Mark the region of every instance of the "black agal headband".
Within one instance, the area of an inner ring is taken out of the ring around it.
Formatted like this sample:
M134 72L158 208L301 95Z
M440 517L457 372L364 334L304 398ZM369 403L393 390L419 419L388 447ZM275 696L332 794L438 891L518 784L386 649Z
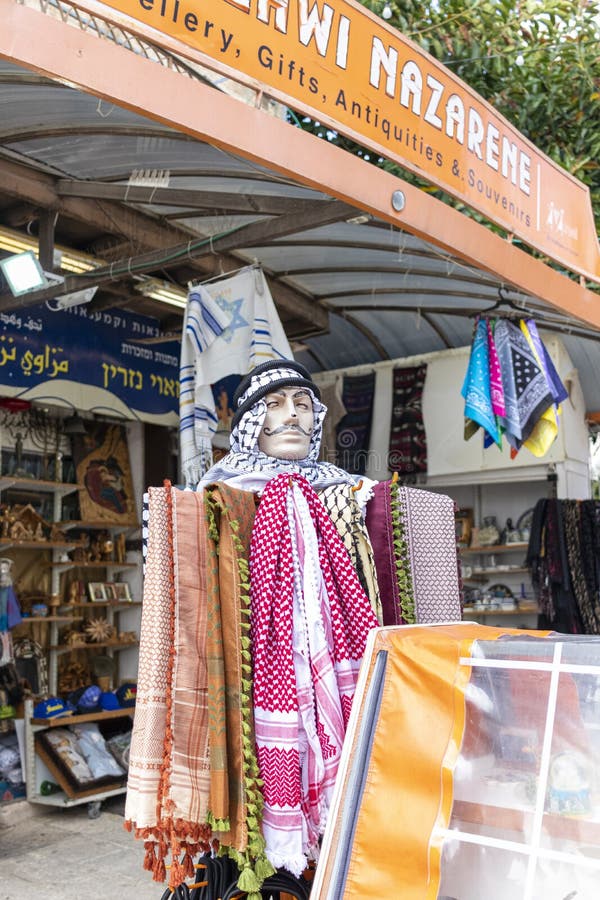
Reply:
M258 365L243 378L234 394L233 401L235 411L232 421L232 429L236 427L243 415L249 410L261 399L268 394L282 387L292 387L307 388L320 402L320 392L307 369L299 363L292 360L279 360L273 359Z

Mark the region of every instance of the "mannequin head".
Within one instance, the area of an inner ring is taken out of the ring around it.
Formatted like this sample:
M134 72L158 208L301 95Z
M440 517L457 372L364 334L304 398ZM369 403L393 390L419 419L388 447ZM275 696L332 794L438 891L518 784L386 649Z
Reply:
M265 396L266 413L258 441L260 451L271 457L289 460L297 460L306 458L308 454L314 425L313 403L310 394L305 388L297 386L281 386Z
M233 410L229 460L240 454L247 454L252 466L276 466L278 460L285 466L299 464L303 467L317 463L322 432L322 424L327 410L320 400L320 390L305 367L293 360L271 359L254 368L242 380L233 397Z

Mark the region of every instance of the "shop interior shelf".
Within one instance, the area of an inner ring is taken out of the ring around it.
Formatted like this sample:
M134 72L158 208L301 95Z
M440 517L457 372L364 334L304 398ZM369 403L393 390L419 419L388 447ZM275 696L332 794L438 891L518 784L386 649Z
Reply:
M7 538L0 538L0 549L5 550L13 548L21 550L23 549L56 550L70 551L76 548L85 546L85 541L75 540L67 542L58 541L36 540L22 540Z
M514 574L521 574L529 572L528 567L514 566L516 567L502 568L487 568L480 571L475 571L467 577L462 578L465 581L488 581L490 576L502 576Z
M70 520L66 520L57 523L58 527L64 530L78 529L85 530L105 530L113 532L126 532L139 530L140 526L139 523L119 524L115 524L110 522L100 521Z
M122 650L131 648L135 648L139 646L139 641L117 642L112 642L91 642L83 644L73 645L66 644L52 645L47 649L60 653L67 652L94 650L100 648L108 648L116 650Z
M20 625L25 625L29 623L60 622L68 623L75 621L79 621L83 618L81 616L61 615L54 616L51 615L47 616L24 616L21 621Z
M65 604L61 604L62 609L66 608L81 609L79 608L91 609L95 607L109 607L115 609L125 609L142 605L142 601L135 601L85 601Z
M461 547L460 550L461 554L487 554L491 555L499 552L501 553L505 552L524 551L528 549L528 542L514 542L514 543L483 546L477 546Z
M537 615L538 611L537 607L531 606L526 607L516 607L510 610L504 609L488 609L478 610L467 607L463 610L463 616L472 616L476 617L481 616L499 616L508 615L512 616L519 615Z
M134 707L127 707L113 710L67 716L62 716L50 718L31 718L31 724L40 728L49 728L65 726L76 723L93 722L99 722L105 720L120 718L127 716L133 716L134 712Z
M47 563L50 568L66 571L73 568L102 569L120 570L130 569L134 569L138 567L138 563L128 562L121 563L110 561L79 562L79 561L70 560L65 562Z
M455 801L452 812L453 818L476 825L491 826L495 828L513 831L523 831L526 827L526 817L534 815L534 808L520 808L481 804L463 800ZM551 837L575 842L580 845L591 845L600 846L600 820L596 820L591 812L589 818L544 813L542 827L544 832Z
M10 488L14 488L37 493L44 492L53 493L60 496L65 496L76 491L81 487L78 484L25 478L4 475L0 477L0 491L6 490Z

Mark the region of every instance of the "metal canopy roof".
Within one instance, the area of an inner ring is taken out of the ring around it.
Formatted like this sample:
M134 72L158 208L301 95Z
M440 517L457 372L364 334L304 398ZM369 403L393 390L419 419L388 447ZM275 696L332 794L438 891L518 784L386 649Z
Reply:
M116 265L145 255L145 266L136 271L185 287L187 281L208 279L256 260L263 266L296 356L312 370L335 369L462 346L470 342L474 315L498 306L499 311L528 310L540 323L559 331L580 374L588 411L600 410L600 355L596 341L600 335L532 296L528 296L429 243L253 163L75 89L54 82L0 60L0 226L33 238L52 229L54 243ZM139 295L135 280L124 265L122 274L102 282L91 307L117 306L157 317L168 334L180 331L183 311ZM205 254L169 259L165 249L206 238ZM7 293L0 295L0 310L14 309L18 302Z

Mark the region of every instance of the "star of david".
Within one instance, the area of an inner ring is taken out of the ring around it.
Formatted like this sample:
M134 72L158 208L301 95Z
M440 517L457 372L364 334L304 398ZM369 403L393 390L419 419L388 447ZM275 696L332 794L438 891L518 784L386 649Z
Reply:
M248 326L249 323L245 320L241 314L241 309L245 298L236 299L229 301L222 296L217 296L216 301L217 305L225 312L231 314L231 318L228 325L219 336L229 344L233 338L234 332L239 329Z

